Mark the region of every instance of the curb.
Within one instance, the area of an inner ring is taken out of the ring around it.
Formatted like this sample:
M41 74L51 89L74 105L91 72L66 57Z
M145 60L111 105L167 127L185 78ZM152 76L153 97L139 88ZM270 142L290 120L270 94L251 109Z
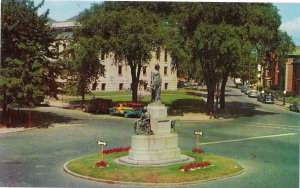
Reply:
M212 181L222 179L233 177L241 174L245 172L245 171L244 167L241 171L234 174L228 175L223 176L209 179L196 181L190 182L171 183L147 183L131 182L117 181L104 179L96 178L91 177L78 174L71 171L67 168L67 165L74 160L77 160L75 159L74 159L67 162L63 165L63 171L64 171L69 174L74 176L77 177L85 179L108 184L130 185L137 186L151 186L151 187L155 186L159 187L164 186L175 186L192 185L196 185L198 184Z
M33 127L35 128L28 128L24 129L26 128L20 130L16 130L5 132L1 132L1 127L0 130L0 135L3 134L9 134L13 133L24 132L34 130L38 128ZM11 129L9 128L4 128L7 129Z

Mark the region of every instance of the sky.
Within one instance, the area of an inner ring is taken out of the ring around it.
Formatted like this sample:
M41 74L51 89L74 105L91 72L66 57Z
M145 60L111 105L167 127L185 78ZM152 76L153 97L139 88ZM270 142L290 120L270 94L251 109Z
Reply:
M48 9L50 10L49 17L57 21L64 21L77 15L82 11L89 8L93 3L100 3L104 1L88 0L83 0L79 1L71 0L45 0L44 6L39 9L39 13L43 13ZM274 5L279 9L279 13L282 18L282 25L280 26L280 30L285 31L291 36L293 40L296 45L300 46L300 1L296 0L297 1L290 0L289 3L279 3L274 0ZM33 0L37 3L41 2L41 0Z

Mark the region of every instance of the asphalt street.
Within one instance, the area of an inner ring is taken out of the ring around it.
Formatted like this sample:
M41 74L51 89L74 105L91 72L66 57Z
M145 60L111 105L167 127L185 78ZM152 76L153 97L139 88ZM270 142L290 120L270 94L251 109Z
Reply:
M177 121L176 130L179 136L179 148L186 150L193 149L195 144L194 131L199 130L205 132L200 141L201 147L207 152L231 158L240 163L246 170L238 176L216 180L195 185L183 185L177 187L190 187L233 188L237 187L250 188L266 187L275 188L288 188L299 187L299 126L300 122L299 113L291 112L286 108L272 104L263 104L242 94L236 87L228 86L227 91L226 103L228 108L226 118L221 120L181 121ZM133 124L136 119L132 118L127 119L119 117L115 118L105 115L89 115L79 111L48 107L38 108L42 111L68 117L68 121L52 127L16 133L0 135L0 186L5 187L12 186L25 187L144 187L140 186L108 184L91 181L74 177L66 173L62 169L63 164L72 159L97 152L101 149L96 144L97 139L109 142L107 148L122 147L130 146L130 138L133 133Z

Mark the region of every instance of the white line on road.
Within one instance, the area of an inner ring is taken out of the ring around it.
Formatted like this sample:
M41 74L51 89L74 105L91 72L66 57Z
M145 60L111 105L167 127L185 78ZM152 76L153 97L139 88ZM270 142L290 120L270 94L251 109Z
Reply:
M266 126L260 125L246 124L242 124L242 125L254 127L270 128L273 129L287 129L299 131L300 130L295 127L296 128L284 127L278 126L280 127L276 126Z
M273 125L277 126L291 128L297 128L297 126L291 126L283 124L273 124L259 123L258 122L253 124L264 125L266 125L275 126Z
M240 139L228 140L221 141L209 142L201 143L200 145L218 144L221 143L235 142L249 140L259 139L268 138L278 137L287 136L295 135L298 133L289 133L285 134L271 135L264 136L252 137Z

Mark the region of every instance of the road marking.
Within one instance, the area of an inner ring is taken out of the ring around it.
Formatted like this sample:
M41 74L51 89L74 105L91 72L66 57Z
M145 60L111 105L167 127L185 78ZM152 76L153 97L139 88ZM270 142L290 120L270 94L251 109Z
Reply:
M273 125L277 126L276 125L281 127L294 128L298 128L295 126L290 126L283 124L273 124L259 123L255 123L253 124L262 125L268 125L273 126Z
M280 127L276 126L272 126L274 127L269 126L257 125L242 124L242 125L256 127L268 128L275 129L287 129L299 131L300 130L296 128L284 127L278 126Z
M244 123L238 124L228 123L224 123L222 124L236 125L240 125L254 127L261 127L265 128L278 129L287 129L299 131L300 129L298 127L294 126L289 126L281 124L270 124L258 123L248 124Z
M261 139L266 138L280 137L285 136L290 136L298 134L296 133L288 133L286 134L270 135L264 136L252 137L239 139L229 140L220 141L210 142L200 143L200 145L218 144L221 143L235 142L249 140Z

